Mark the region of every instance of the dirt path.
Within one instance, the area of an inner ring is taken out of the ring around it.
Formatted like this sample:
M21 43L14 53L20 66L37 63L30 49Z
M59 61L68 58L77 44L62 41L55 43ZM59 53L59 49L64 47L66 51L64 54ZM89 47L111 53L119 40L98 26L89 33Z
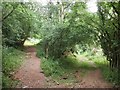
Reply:
M26 51L26 59L27 59L20 69L17 71L15 75L14 74L15 79L20 80L21 84L20 82L17 86L17 88L39 88L44 87L45 83L45 77L43 73L41 73L42 71L40 68L40 61L38 57L36 57L36 52L35 48L31 47L28 47Z
M83 77L80 76L81 71L79 71L75 74L77 74L77 77L76 77L78 81L77 83L74 83L70 85L67 85L63 83L64 84L57 84L51 80L49 81L48 79L50 78L46 78L42 72L42 70L40 68L40 61L38 57L36 57L36 49L33 47L28 47L26 51L26 59L27 59L20 69L17 71L15 75L14 74L15 79L20 80L21 84L20 82L17 86L17 88L108 88L112 87L112 85L105 81L103 78L99 69L92 70L88 71L88 73ZM92 64L94 67L93 63Z
M95 70L87 72L89 73L85 75L82 79L81 83L78 84L80 85L76 85L76 87L83 88L111 88L112 86L112 85L104 80L101 74L101 71L98 69Z
M82 59L79 61L84 62L85 59L87 63L88 62L91 67L95 68L95 70L89 70L85 76L81 78L81 81L78 85L77 83L75 87L84 88L110 88L113 86L111 84L106 81L105 80L103 77L101 72L99 68L97 68L96 64L92 61L87 60L87 58L81 58L83 57L79 58ZM80 73L82 72L78 72L78 76Z

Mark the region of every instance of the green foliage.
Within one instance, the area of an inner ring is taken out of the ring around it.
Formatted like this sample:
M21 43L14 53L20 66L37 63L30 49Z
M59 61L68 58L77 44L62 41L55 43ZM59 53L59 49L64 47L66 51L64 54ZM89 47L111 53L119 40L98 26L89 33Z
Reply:
M69 62L69 65L64 63L65 60L62 61L62 59L60 63L60 60L47 59L43 58L42 57L41 67L44 72L44 73L48 78L48 76L53 78L52 79L52 80L57 81L59 83L66 83L64 84L69 83L73 83L77 80L76 79L74 75L75 71L78 70L75 66L74 68L74 64L73 66L68 66L74 63L69 61L73 60L74 59L69 60L68 58ZM63 78L67 78L68 79L63 79Z
M120 10L120 1L115 1L117 2L111 2L113 3L108 2L104 2L98 3L99 16L100 20L99 29L100 34L99 35L99 39L101 43L101 46L105 55L106 55L108 61L110 61L110 67L113 68L118 68L116 69L120 70L120 59L119 61L120 57L120 24L119 22L120 18L119 14L120 14L119 8Z
M13 46L15 47L19 45L19 46L23 45L26 39L32 35L33 37L32 33L36 34L35 33L35 31L37 31L39 27L41 25L39 19L38 20L37 14L33 14L35 13L27 6L29 6L29 2L28 4L9 2L10 3L5 2L3 4L2 2L3 8L3 15L2 22L3 20L2 26L3 42L3 44L10 45L8 46ZM35 24L37 23L40 24L39 26ZM39 23L37 22L39 21Z
M50 76L55 74L62 75L62 73L64 73L62 69L59 65L58 61L54 61L51 59L47 59L43 58L42 60L41 67L43 69L44 73L46 76Z
M61 56L61 54L65 51L66 47L67 46L68 46L67 40L64 40L67 38L68 34L67 31L69 30L67 30L65 25L63 24L59 24L56 26L51 28L51 31L46 32L50 34L45 35L47 36L43 38L39 45L40 46L42 46L40 47L44 50L42 50L45 55L45 49L48 48L49 50L48 51L48 55L51 57L56 57L54 58L58 57L57 58ZM70 48L70 45L69 46Z
M11 79L10 77L3 74L2 77L2 88L15 88L16 84L17 86L18 81L16 80Z
M12 74L14 74L15 70L19 68L23 61L24 57L24 53L18 50L11 47L3 47L2 63L2 68L3 78L3 82L2 80L3 87L15 87L14 86L13 82L14 84L14 80L12 78ZM13 86L12 85L13 83Z
M46 57L48 60L44 58L43 58L42 62L42 66L44 71L47 76L54 75L62 75L63 73L67 73L73 69L73 71L79 68L89 69L90 67L86 62L82 62L82 64L75 59L77 58L70 57L68 56L73 56L72 54L76 51L80 54L82 54L90 60L93 60L99 66L105 65L104 64L102 60L105 58L101 56L94 56L97 55L93 52L91 53L92 48L87 48L95 44L99 46L99 44L100 44L103 51L110 63L109 63L113 71L113 72L105 68L106 72L102 71L109 79L115 83L117 79L116 74L116 67L119 71L120 69L120 21L120 1L115 1L117 2L102 2L98 3L98 14L93 14L89 13L86 9L86 4L82 2L81 3L75 2L76 3L70 2L72 3L62 2L57 2L57 4L52 4L54 3L50 2L45 6L44 7L39 4L31 3L22 3L6 2L2 3L3 9L3 19L2 17L3 24L2 31L3 45L12 46L16 47L19 45L23 45L24 41L29 37L35 37L40 39L40 43L37 46L37 56L42 57ZM3 80L8 80L7 75L17 67L18 62L19 64L19 60L13 60L20 54L13 53L16 52L20 53L12 48L4 48L3 51L3 61L4 59L3 66L3 71L5 75L6 79ZM77 48L76 49L76 45L80 46ZM79 49L79 48L83 50L75 50L78 49ZM109 72L111 76L108 76Z
M74 48L76 44L89 44L93 43L93 39L95 38L93 33L94 29L89 25L87 24L88 22L91 23L91 19L93 18L93 15L89 13L85 10L85 4L83 3L74 3L70 8L71 12L64 12L64 14L59 14L64 16L65 13L66 17L64 19L58 15L57 16L54 12L56 9L55 10L51 7L48 8L48 13L50 13L52 14L50 18L49 19L49 15L45 15L46 17L48 16L47 20L44 20L43 26L41 28L41 32L43 36L42 40L39 45L43 48L42 52L43 50L44 55L48 54L48 57L56 58L60 58L66 50L67 51L68 51ZM55 22L56 18L54 17L56 17L63 19L58 22ZM50 4L54 7L58 7L56 5ZM48 51L45 50L48 49ZM51 10L52 8L52 12ZM61 7L62 9L62 6Z
M50 78L54 81L58 83L64 84L63 83L66 85L67 84L71 84L71 82L73 86L77 80L78 81L75 75L76 75L76 72L81 72L77 75L79 76L79 74L81 78L86 75L87 72L91 70L95 70L97 68L90 65L92 64L88 64L90 63L86 60L83 61L79 60L81 58L78 58L72 55L69 55L69 56L57 59L51 58L47 58L47 59L41 56L40 55L41 61L41 67L45 75ZM82 55L82 52L81 54L84 58L86 56ZM38 52L40 53L39 49ZM65 79L62 78L67 78Z
M112 71L111 72L110 68L104 66L103 68L103 66L101 67L103 75L107 81L108 80L110 82L116 87L120 86L120 81L118 77L120 77L120 76L117 69L115 69Z

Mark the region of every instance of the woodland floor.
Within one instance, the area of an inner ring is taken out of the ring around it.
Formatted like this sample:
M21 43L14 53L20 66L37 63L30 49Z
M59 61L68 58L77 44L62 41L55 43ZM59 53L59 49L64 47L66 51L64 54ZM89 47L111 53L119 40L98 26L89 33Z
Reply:
M72 87L77 88L108 88L112 87L112 85L104 80L102 76L101 71L98 69L88 71L88 72L84 77L80 77L80 73L81 73L80 71L76 72L76 77L78 81L75 81L77 82L69 86L68 84L68 86L63 83L64 84L57 84L49 78L44 76L44 75L41 68L40 67L40 60L36 55L36 49L33 47L27 47L26 50L26 60L22 66L18 69L14 75L15 79L19 80L21 82L15 87L18 88L74 88ZM90 64L94 66L96 65L92 64Z

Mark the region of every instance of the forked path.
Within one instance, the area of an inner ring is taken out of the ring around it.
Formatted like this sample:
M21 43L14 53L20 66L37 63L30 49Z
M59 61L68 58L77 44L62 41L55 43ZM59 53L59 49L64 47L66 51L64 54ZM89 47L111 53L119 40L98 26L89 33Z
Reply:
M103 78L99 69L94 70L90 70L84 77L81 77L80 74L82 72L77 72L77 77L76 77L78 81L77 83L73 83L73 84L69 86L63 83L64 84L57 84L54 82L50 82L52 81L47 78L46 80L46 78L42 72L42 69L40 67L40 60L36 55L36 49L33 47L27 47L26 52L26 60L22 66L21 67L15 74L15 76L14 74L15 79L19 80L21 82L15 87L18 88L48 88L46 87L51 88L74 88L72 87L77 88L108 88L112 87L111 84L107 83Z
M20 82L17 86L17 88L41 88L45 86L45 77L43 73L41 73L42 71L40 68L40 60L37 56L36 58L36 49L33 47L26 47L26 59L27 59L21 67L16 73L15 76L14 74L15 79L19 80Z

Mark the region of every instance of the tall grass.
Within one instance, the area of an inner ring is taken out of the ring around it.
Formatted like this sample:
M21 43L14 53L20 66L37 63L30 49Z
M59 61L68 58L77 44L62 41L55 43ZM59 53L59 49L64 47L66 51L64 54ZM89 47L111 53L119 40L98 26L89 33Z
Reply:
M24 52L18 50L11 47L7 48L9 47L3 47L2 58L2 77L3 75L2 80L2 84L3 88L7 88L14 87L16 82L16 81L12 79L12 75L13 75L15 70L19 68L23 61L25 56L24 57Z

